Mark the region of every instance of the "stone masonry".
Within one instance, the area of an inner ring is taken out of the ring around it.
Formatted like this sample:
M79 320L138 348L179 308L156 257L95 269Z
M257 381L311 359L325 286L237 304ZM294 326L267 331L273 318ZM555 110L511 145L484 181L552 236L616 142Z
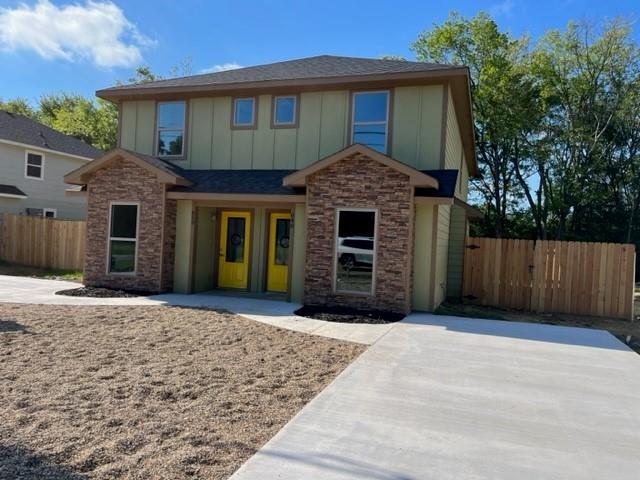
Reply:
M87 233L84 281L88 286L101 286L151 292L161 292L171 288L173 272L173 255L175 240L175 201L165 201L166 185L160 183L154 175L132 162L125 160L119 160L113 164L97 171L88 182ZM108 274L108 264L109 205L111 201L140 202L137 255L137 270L135 274Z
M307 180L307 238L305 272L304 303L310 305L349 306L359 308L384 310L405 313L409 313L411 296L411 266L414 216L413 203L413 189L407 176L364 155L358 153L333 164L311 175ZM333 292L334 263L337 208L378 208L377 254L375 270L375 290L373 295L346 294Z

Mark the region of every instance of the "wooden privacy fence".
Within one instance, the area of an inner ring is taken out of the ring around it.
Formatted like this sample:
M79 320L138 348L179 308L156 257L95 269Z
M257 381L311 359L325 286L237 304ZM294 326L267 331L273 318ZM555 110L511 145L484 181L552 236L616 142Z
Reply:
M463 295L466 300L477 304L544 312L566 313L601 316L629 319L633 319L633 299L635 268L635 246L631 244L499 239L471 237L466 239L464 265Z
M8 262L38 267L71 270L82 270L84 261L86 226L86 221L70 221L28 216L18 216L6 213L2 215L0 242L0 259Z

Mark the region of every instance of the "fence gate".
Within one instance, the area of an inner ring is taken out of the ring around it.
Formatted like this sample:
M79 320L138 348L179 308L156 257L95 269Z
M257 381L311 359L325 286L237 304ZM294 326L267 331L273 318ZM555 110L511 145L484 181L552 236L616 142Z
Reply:
M483 305L543 312L568 313L633 319L633 298L635 271L635 246L630 244L500 239L469 237L466 241L464 269L463 295L466 301Z

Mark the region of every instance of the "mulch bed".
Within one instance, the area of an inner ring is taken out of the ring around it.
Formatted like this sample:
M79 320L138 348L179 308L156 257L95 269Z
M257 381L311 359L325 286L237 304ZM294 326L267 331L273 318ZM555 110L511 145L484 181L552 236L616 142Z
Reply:
M129 298L144 295L144 293L139 293L113 289L96 287L81 287L79 288L61 290L54 293L57 295L61 295L79 297L108 298Z
M403 319L405 316L401 314L390 312L375 310L363 310L341 307L310 306L306 305L293 312L297 315L304 317L332 322L370 324L384 324L397 322Z
M209 479L226 479L366 348L361 345L280 329L220 311L154 306L64 306L0 304L0 478L5 479Z

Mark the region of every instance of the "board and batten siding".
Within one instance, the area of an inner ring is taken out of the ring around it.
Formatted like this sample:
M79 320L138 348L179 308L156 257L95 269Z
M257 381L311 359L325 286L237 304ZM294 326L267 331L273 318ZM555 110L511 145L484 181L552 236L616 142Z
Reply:
M351 93L346 91L303 92L299 96L299 122L297 128L271 128L272 95L257 95L257 129L231 129L232 97L191 98L188 102L187 118L186 159L174 161L183 168L198 169L299 169L346 147L348 143ZM390 133L390 153L393 158L419 169L439 169L442 132L444 87L440 85L397 87L393 91ZM156 103L152 100L122 102L120 146L140 153L153 155Z
M447 270L447 285L446 296L452 298L461 298L462 294L464 253L466 230L466 214L463 208L456 205L451 206L451 213L449 233L448 265Z
M437 208L436 234L435 257L434 294L434 301L433 308L436 309L446 297L447 293L448 252L449 248L449 235L451 211L452 206L446 205L439 205Z

